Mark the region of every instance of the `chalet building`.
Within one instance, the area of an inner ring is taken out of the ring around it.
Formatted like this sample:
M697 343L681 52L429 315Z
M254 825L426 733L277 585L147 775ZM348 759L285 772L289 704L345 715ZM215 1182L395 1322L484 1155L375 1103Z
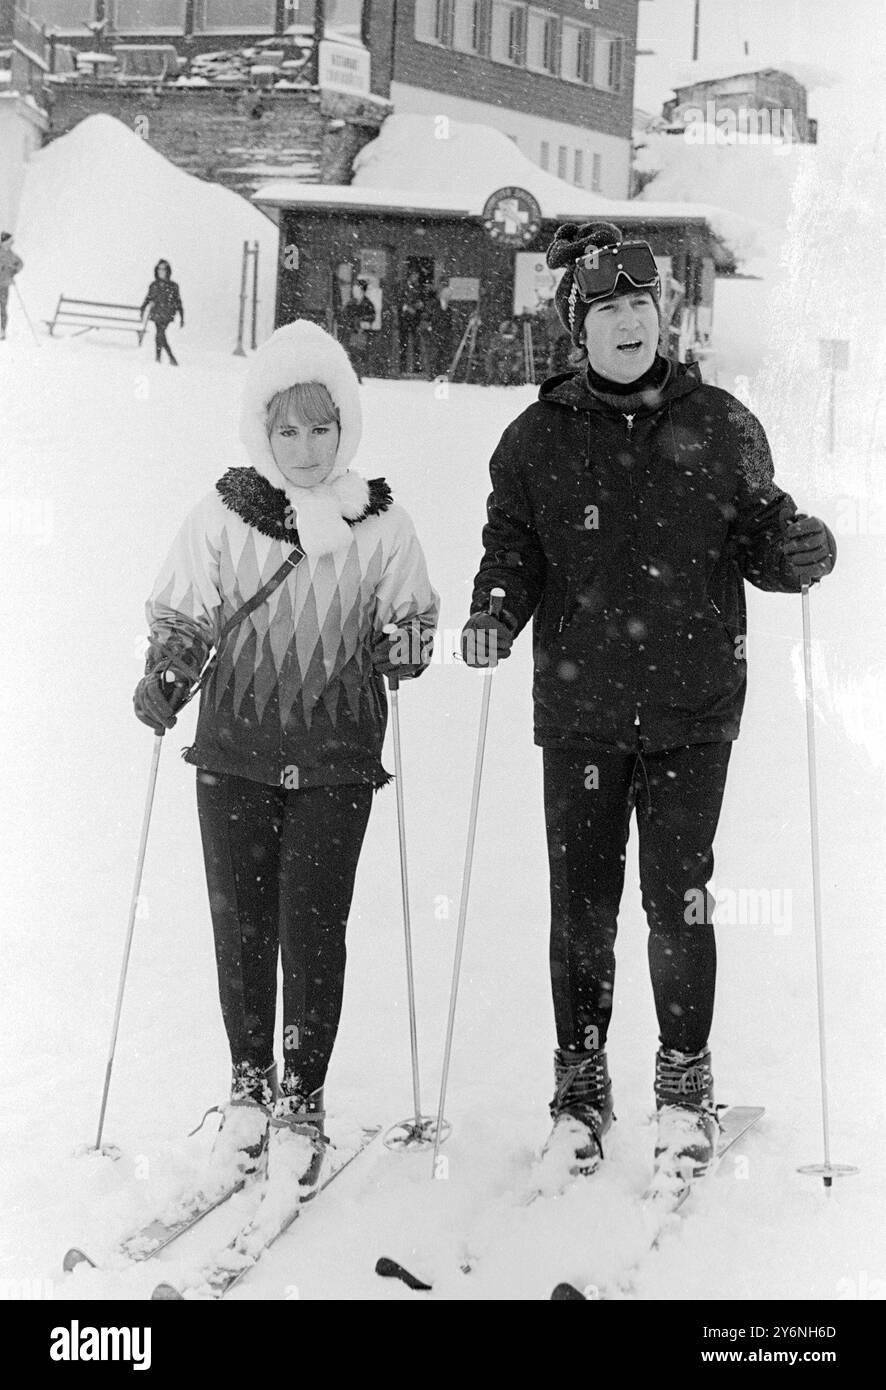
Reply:
M719 113L731 112L740 131L744 120L751 129L804 143L817 143L817 122L807 115L807 89L791 74L773 67L697 79L674 89L674 98L663 106L663 118L672 126L682 126L691 111L701 111L711 125Z
M373 135L389 110L429 114L493 126L510 137L530 160L568 183L611 198L626 198L630 188L631 120L639 0L321 0L0 0L0 80L20 93L30 92L50 110L50 138L64 133L86 115L100 110L129 122L147 88L153 96L152 143L176 163L245 192L286 163L309 181L342 181L342 162ZM339 99L317 120L303 121L307 88L356 98L355 110ZM345 138L323 145L342 119L351 126ZM236 136L237 111L247 112L243 130ZM258 90L268 94L258 104L245 94ZM292 140L284 138L291 112ZM198 94L204 82L215 95ZM268 139L257 138L261 121ZM222 142L213 154L211 139Z

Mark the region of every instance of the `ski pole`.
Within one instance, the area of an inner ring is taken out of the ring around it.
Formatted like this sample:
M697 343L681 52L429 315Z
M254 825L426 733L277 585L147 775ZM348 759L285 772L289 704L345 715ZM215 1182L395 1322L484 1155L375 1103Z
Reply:
M429 1117L423 1117L421 1112L419 1066L411 925L409 899L405 827L405 807L402 774L402 755L399 712L399 673L390 671L388 678L391 703L402 901L405 947L414 1116L390 1128L384 1139L386 1146L393 1149L424 1147L429 1143L433 1120ZM385 626L384 632L389 635L398 632L397 624L391 623Z
M157 777L160 753L162 746L163 732L157 732L154 741L146 801L144 811L126 936L105 1076L96 1141L94 1147L95 1151L100 1151L106 1109L115 1054L125 986L132 943L152 808Z
M24 316L36 343L38 347L42 347L42 343L37 334L32 321L29 315L17 284L13 280L12 282Z
M812 871L814 934L815 947L821 1105L824 1163L801 1166L798 1172L821 1176L826 1190L830 1191L834 1177L848 1176L858 1172L857 1168L849 1165L831 1164L830 1152L825 1025L823 945L821 921L818 816L812 664L811 626L808 584L803 584L801 592L804 654L804 673Z
M456 1008L466 923L468 899L487 729L492 677L496 666L490 664L484 678L467 843L464 866L446 1038L433 1154L432 1177L437 1177L437 1160L441 1136L453 1039ZM505 593L501 588L494 588L491 592L488 612L496 617L501 611Z

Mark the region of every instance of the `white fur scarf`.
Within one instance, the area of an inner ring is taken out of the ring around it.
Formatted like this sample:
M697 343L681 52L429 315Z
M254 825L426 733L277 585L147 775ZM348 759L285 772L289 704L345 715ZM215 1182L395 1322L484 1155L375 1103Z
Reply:
M248 371L242 401L240 435L255 470L275 487L284 491L292 507L300 545L307 556L319 556L350 545L351 533L347 521L354 521L364 513L370 500L367 479L348 469L359 444L362 422L357 379L344 348L318 325L306 320L297 320L277 330L254 355ZM275 395L296 383L318 382L326 386L339 411L340 435L334 469L327 480L312 488L302 488L288 482L274 460L267 429L267 407Z

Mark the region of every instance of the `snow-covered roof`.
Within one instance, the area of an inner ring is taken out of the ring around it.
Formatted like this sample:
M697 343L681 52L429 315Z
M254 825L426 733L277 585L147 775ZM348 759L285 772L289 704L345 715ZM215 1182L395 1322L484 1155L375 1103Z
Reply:
M793 78L808 90L818 87L829 87L835 85L838 79L831 71L814 65L797 62L789 58L768 57L764 60L751 55L745 55L738 59L716 60L689 62L675 65L672 70L671 81L675 91L696 84L770 71L782 72Z
M283 208L299 206L308 209L335 208L342 211L386 210L407 212L430 217L479 216L483 205L469 204L467 199L444 194L426 197L405 189L377 189L358 186L306 184L291 178L282 178L262 186L253 196L253 201L263 206ZM553 203L542 209L544 217L551 220L566 220L578 217L608 216L641 221L671 220L705 222L705 213L687 203L656 203L634 200L614 201L589 195L589 201L579 206L571 199L569 208ZM490 187L487 196L496 190Z
M642 207L633 200L613 200L562 180L533 163L508 136L489 126L406 112L388 117L376 138L359 151L355 159L353 182L347 186L303 184L291 179L277 179L257 190L253 200L266 207L336 207L342 210L387 209L440 217L456 215L478 217L492 192L514 185L533 194L546 220L571 220L595 217L652 220L704 221L704 212L686 203L644 203Z

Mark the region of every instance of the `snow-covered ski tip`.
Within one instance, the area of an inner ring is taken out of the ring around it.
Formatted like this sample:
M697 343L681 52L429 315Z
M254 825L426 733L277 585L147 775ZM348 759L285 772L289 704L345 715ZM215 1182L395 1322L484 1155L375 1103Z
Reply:
M80 1247L69 1247L62 1261L63 1272L68 1273L84 1264L95 1269L106 1263L114 1264L122 1259L137 1263L150 1259L193 1228L205 1217L242 1190L250 1178L238 1177L221 1186L210 1187L200 1186L182 1194L159 1215L153 1218L119 1241L106 1259L97 1260Z
M338 1147L331 1145L324 1160L324 1169L317 1185L299 1194L297 1189L283 1201L267 1184L257 1211L224 1248L178 1285L165 1282L158 1284L151 1295L152 1301L182 1301L186 1298L220 1300L257 1264L261 1257L293 1224L305 1206L312 1202L362 1153L381 1131L381 1127L364 1128L355 1143Z
M670 1194L651 1188L644 1195L643 1204L650 1216L650 1230L648 1243L644 1255L658 1248L666 1219L682 1207L695 1184L689 1183ZM718 1143L716 1163L708 1176L712 1176L725 1154L766 1114L763 1107L732 1106L720 1116L720 1134ZM592 1300L573 1284L561 1281L553 1290L550 1297L552 1301L599 1301L600 1293ZM619 1283L629 1282L636 1273L643 1255L619 1276Z

